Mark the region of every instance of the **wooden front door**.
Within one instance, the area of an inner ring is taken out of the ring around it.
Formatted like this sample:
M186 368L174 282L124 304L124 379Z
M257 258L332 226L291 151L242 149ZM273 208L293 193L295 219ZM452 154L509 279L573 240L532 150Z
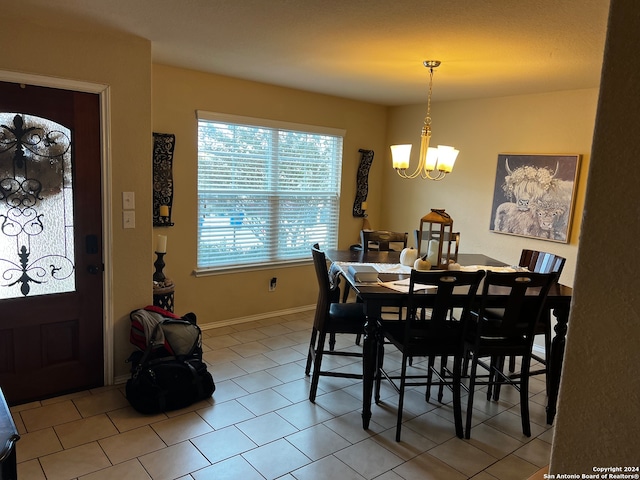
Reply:
M103 265L101 197L100 103L98 95L43 87L0 82L0 386L11 405L104 385L103 328Z

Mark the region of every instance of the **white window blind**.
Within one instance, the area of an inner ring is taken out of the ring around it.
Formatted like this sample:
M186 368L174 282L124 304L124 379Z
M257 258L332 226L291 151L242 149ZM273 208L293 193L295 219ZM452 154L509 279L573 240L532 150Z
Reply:
M261 266L309 260L311 246L317 242L324 248L337 247L342 154L343 131L332 129L211 113L198 111L198 239L197 272Z

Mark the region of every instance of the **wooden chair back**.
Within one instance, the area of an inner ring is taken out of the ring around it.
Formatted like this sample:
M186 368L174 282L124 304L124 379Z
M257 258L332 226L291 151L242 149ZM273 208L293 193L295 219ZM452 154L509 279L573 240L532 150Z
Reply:
M408 232L396 232L381 230L361 230L360 234L362 251L365 252L371 249L371 244L374 244L376 249L380 251L387 251L392 250L390 247L390 243L395 243L402 244L402 248L406 248L408 239Z
M566 260L565 258L551 253L526 249L523 249L521 255L519 266L528 268L529 271L537 273L557 273L559 277L562 272Z

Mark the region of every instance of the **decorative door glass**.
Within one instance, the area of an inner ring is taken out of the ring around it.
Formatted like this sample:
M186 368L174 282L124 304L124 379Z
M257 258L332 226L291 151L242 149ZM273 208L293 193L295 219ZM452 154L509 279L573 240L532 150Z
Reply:
M0 299L60 293L75 291L73 216L72 165L71 131L66 127L41 117L9 112L0 112Z

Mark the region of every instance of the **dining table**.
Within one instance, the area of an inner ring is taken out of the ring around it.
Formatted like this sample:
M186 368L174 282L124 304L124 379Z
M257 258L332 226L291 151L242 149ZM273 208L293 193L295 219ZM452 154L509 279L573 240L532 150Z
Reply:
M362 423L364 429L368 429L371 416L371 402L376 372L376 351L382 335L380 330L382 311L385 307L401 307L407 304L408 292L383 286L387 282L396 282L410 277L411 268L400 265L400 252L392 251L326 250L326 258L332 265L331 271L343 277L363 304L366 320L363 326L363 390ZM557 283L552 286L545 302L545 308L550 314L542 316L550 321L552 313L556 320L550 352L545 352L546 357L547 393L546 418L548 424L552 425L556 412L556 407L564 354L566 334L573 288ZM463 269L475 268L499 270L511 265L482 254L459 253L457 263ZM353 264L365 264L373 266L378 270L378 282L361 283L356 281L347 267ZM487 300L499 303L509 292L496 290L488 292ZM460 299L461 306L464 299L461 294ZM430 295L428 289L424 295Z

